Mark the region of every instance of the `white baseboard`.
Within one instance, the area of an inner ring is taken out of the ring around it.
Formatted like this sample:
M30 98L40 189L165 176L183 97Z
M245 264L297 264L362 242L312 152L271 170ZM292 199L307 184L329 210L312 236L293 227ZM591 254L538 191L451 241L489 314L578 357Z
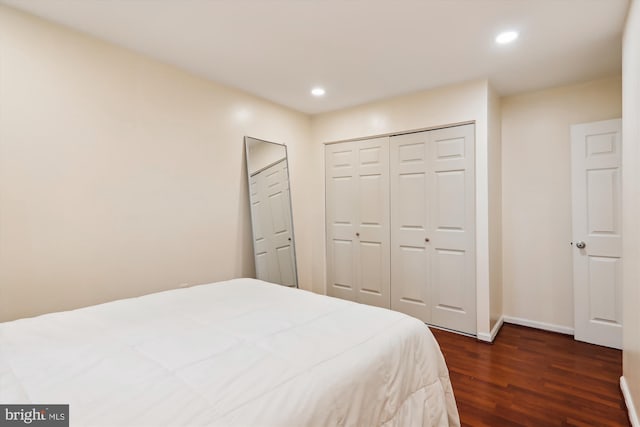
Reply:
M570 335L574 335L574 329L564 326L541 322L520 318L508 316L503 316L504 323L507 323L539 329L554 332Z
M640 427L640 421L637 413L635 409L634 403L628 387L628 385L624 376L620 377L620 387L625 401L626 407L627 405L628 414L632 427Z
M489 343L493 342L504 322L504 316L501 316L496 323L490 332L491 333L478 333L477 335L477 339L485 342L489 342Z

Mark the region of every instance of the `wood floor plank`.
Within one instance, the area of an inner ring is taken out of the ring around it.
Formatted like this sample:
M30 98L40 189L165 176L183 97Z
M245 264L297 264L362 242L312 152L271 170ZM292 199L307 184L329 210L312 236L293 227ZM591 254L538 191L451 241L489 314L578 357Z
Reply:
M522 426L630 426L625 405L619 386L619 379L622 374L622 351L576 341L570 336L505 323L493 344L484 343L472 338L436 329L432 329L446 359L463 426L483 427Z

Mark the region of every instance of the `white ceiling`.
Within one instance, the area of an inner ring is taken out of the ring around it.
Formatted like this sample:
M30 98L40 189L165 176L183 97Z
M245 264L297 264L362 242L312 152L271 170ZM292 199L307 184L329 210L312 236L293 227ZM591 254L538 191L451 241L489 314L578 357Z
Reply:
M590 79L621 70L621 34L629 0L183 0L0 0L4 3L168 62L218 82L236 87L286 106L308 113L324 112L391 96L487 76L502 95ZM506 28L520 31L520 38L513 45L499 46L494 43L495 35ZM313 85L323 85L328 91L324 98L314 98L308 93Z

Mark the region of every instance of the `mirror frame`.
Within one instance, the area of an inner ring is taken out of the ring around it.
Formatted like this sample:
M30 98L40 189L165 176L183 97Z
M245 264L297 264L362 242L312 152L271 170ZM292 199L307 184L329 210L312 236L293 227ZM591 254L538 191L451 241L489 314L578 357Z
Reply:
M250 140L276 145L280 146L284 148L284 159L286 163L287 172L289 207L289 212L291 223L291 236L293 260L293 276L295 283L295 288L299 288L296 247L297 248L294 229L293 210L293 205L291 193L291 184L289 168L288 153L286 144L277 143L245 135L244 137L246 169L247 173L247 183L251 226L252 248L257 279L257 259L255 247L255 230L252 199L251 192L251 176L264 170L273 164L269 164L262 168L257 170L252 174L249 165L250 160L249 149L249 144ZM286 286L284 284L279 285Z

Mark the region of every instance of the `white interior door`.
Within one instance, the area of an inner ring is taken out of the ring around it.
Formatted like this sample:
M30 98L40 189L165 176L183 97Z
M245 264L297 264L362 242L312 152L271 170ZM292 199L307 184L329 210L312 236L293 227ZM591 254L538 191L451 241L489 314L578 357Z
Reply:
M430 186L429 244L432 250L430 278L431 284L431 323L436 325L471 334L476 334L475 236L475 228L474 125L465 125L429 131L429 163L427 167L431 175Z
M572 203L573 225L574 316L575 339L609 347L620 348L622 344L621 239L621 119L615 119L572 126Z
M292 244L291 220L286 159L282 160L252 176L250 180L253 207L254 241L254 248L256 256L256 278L263 280L288 286L295 286L295 265Z
M353 201L357 193L357 148L356 141L338 144L328 145L325 150L326 186L327 282L327 294L336 297L356 301L357 295L357 246L355 242L355 235L357 227L357 206Z
M392 308L407 313L428 323L472 334L476 334L476 307L474 233L474 125L467 125L396 136L391 138L390 149L391 211L391 246Z
M357 276L358 280L358 292L357 301L363 303L386 308L390 308L390 273L389 242L390 238L389 225L389 138L385 137L361 141L357 143L357 196L353 200L357 205L357 218L355 233L357 250L359 259Z
M430 184L431 176L428 172L429 156L429 136L427 132L409 134L390 137L390 171L391 207L391 308L405 313L429 323L431 322L431 262L432 250L429 244L430 232Z
M373 139L328 145L325 152L326 176L327 266L327 291L329 295L377 306L389 308L390 302L389 223L388 138L375 138Z

